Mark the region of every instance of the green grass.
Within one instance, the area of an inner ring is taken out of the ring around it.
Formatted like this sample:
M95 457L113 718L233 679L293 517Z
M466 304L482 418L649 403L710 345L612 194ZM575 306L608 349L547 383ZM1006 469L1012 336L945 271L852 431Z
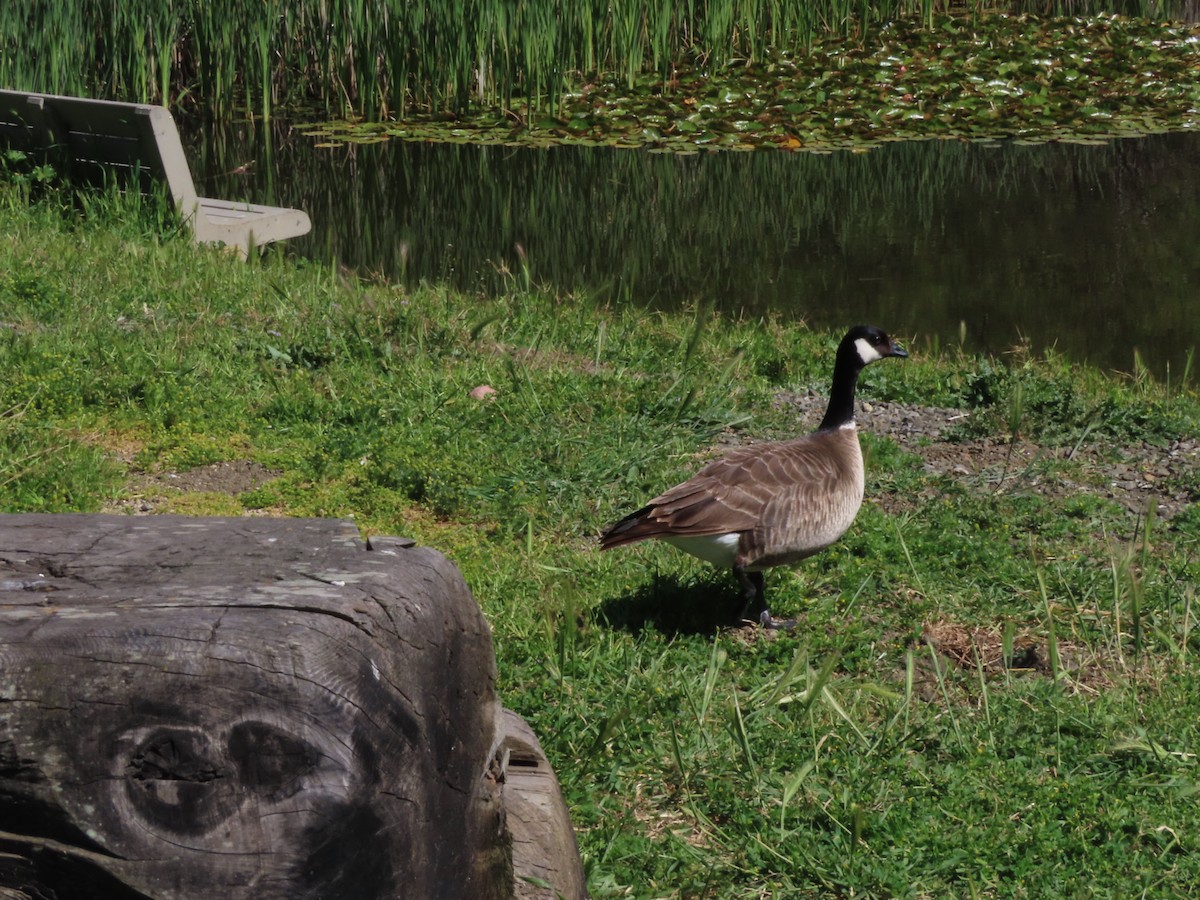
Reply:
M250 266L166 232L153 209L104 208L86 216L8 186L0 197L0 510L96 510L140 498L165 511L354 516L365 533L409 534L456 560L494 629L503 701L531 721L562 780L595 897L1020 896L1189 896L1200 890L1200 733L1197 614L1199 516L1194 503L1170 520L1146 520L1096 491L1039 491L1055 478L1090 484L1084 465L1120 448L1200 436L1200 401L1191 385L1121 377L1016 354L992 360L914 346L911 360L873 365L863 376L863 398L970 409L961 439L1015 440L1047 451L1036 463L1015 463L1003 480L933 473L886 434L866 435L869 503L842 542L796 569L767 576L775 612L800 618L800 628L778 638L717 628L738 606L730 578L659 545L599 554L594 537L604 524L693 469L714 444L803 431L780 392L825 391L836 337L771 320L718 321L704 312L654 313L545 292L518 279L496 298L365 283L275 254ZM252 459L280 476L238 497L148 490L139 477L230 459ZM498 392L481 402L468 393L484 383ZM1178 487L1198 493L1192 469Z

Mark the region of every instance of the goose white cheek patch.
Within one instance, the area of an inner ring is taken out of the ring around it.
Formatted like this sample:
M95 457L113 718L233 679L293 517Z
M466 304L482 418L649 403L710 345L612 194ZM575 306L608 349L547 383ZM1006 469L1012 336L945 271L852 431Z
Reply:
M857 352L864 364L868 364L882 358L882 355L864 338L858 338L855 342Z

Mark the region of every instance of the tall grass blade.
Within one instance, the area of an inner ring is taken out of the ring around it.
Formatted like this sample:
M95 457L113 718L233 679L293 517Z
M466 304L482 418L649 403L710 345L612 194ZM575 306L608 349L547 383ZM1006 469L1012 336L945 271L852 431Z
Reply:
M815 767L815 762L807 759L798 770L785 780L783 787L780 809L779 831L782 837L785 831L785 821L787 810L796 794Z
M703 725L711 705L719 672L727 657L727 653L715 639L705 674L704 687L700 708L697 712L698 724Z
M1057 683L1064 675L1061 669L1061 662L1055 624L1055 619L1043 571L1039 568L1036 572L1036 576L1047 620L1047 651L1053 680Z
M756 708L770 708L781 702L786 693L795 684L805 677L809 670L807 653L797 648L787 669L777 677L766 682L750 694L748 702Z
M680 744L677 725L672 721L671 730L671 738L672 758L675 764L682 785L686 785L689 779L688 770L685 766L684 761L684 755Z
M757 769L740 704L735 690L733 697L733 714L731 718L731 726L745 762L748 775L753 781L757 782Z
M867 736L852 718L829 689L828 685L824 685L821 689L820 695L824 703L838 715L841 719L847 723L857 736L864 744L869 743Z
M809 681L805 690L799 694L791 694L780 696L775 702L780 705L786 705L797 702L802 711L807 710L824 690L840 658L840 654L836 653L830 656L815 675L808 669Z
M989 742L992 742L993 728L992 713L990 701L990 692L987 682L982 654L976 641L972 638L972 650L974 658L977 676L980 688L981 703L985 719Z
M948 691L945 673L941 664L939 654L932 640L927 639L926 643L929 650L930 657L936 679L956 738L961 748L966 749L962 733Z
M903 535L900 522L898 520L894 525L897 537L899 541L915 583L919 591L924 595L925 591L921 581L919 571L914 561Z

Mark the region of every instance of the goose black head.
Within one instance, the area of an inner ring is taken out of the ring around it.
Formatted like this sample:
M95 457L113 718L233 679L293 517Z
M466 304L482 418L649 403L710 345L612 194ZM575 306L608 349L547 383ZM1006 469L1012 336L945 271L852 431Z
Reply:
M842 340L838 348L828 408L818 430L826 430L853 424L855 387L859 374L866 365L886 357L908 357L908 352L881 330L872 326L860 325L851 329Z
M908 357L907 351L880 329L870 325L860 325L851 329L842 340L838 353L839 358L846 356L856 357L855 368L860 369L873 362L886 357Z

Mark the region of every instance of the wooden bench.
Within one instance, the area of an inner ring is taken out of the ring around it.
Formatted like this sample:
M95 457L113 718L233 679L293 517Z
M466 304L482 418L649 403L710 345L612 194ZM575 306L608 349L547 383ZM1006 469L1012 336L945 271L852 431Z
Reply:
M312 228L308 215L300 210L198 197L173 117L165 107L4 90L0 90L0 144L46 161L72 182L96 185L115 175L122 184L135 184L142 193L151 193L156 182L166 182L173 200L197 242L222 244L246 255L251 247L306 234Z

